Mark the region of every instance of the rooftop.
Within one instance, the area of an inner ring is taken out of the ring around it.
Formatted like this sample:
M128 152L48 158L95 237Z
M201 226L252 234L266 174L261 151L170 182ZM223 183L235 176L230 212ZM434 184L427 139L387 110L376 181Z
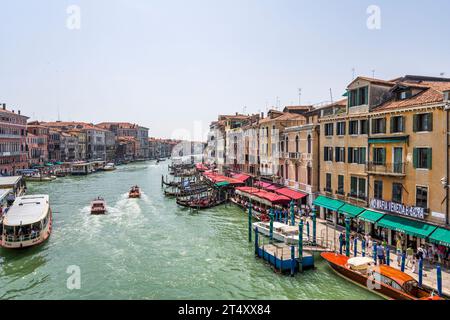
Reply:
M3 221L4 225L13 226L28 225L40 221L45 218L48 212L49 206L49 195L28 195L30 196L17 197L13 204L8 211L5 216Z

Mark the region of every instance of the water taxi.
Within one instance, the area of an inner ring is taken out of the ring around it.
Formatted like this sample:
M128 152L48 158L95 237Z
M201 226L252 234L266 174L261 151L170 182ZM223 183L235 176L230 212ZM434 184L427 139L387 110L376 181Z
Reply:
M4 215L0 223L1 238L0 245L1 247L14 249L30 247L41 243L48 239L52 230L52 212L50 206L48 195L31 195L25 196L17 197L12 205Z
M140 198L141 194L140 189L138 186L133 186L129 192L129 198Z
M419 287L418 283L414 278L407 274L390 266L384 265L375 266L372 258L366 257L358 257L350 258L344 255L337 254L333 252L324 252L320 254L328 263L333 270L348 280L358 285L374 292L388 299L403 300L440 300L440 297L423 288Z
M109 163L107 164L103 167L103 171L112 171L116 170L115 164L113 163Z
M100 197L96 198L98 199L94 199L91 203L91 214L97 215L106 213L106 203L104 199Z

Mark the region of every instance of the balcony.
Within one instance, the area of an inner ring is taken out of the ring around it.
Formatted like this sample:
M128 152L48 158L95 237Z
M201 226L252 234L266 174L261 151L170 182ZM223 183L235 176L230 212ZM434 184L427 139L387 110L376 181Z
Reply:
M388 163L382 164L374 162L368 162L366 165L366 172L370 174L379 175L384 175L401 177L406 175L406 163Z
M293 160L297 159L297 160L301 158L301 153L297 152L289 152L289 158L291 159L295 159Z

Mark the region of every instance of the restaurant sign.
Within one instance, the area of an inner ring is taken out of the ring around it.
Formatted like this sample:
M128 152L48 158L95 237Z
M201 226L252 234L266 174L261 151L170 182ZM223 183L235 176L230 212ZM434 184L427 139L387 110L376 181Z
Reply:
M424 208L419 207L407 206L393 202L375 199L370 200L370 207L373 209L385 211L398 214L415 218L424 219L425 217L425 212Z

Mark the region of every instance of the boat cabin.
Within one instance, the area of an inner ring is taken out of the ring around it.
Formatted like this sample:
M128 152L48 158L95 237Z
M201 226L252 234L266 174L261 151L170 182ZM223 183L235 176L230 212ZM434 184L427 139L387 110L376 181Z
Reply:
M41 243L49 237L51 230L51 212L48 195L31 195L29 196L17 197L13 204L4 215L0 224L1 236L0 246L8 248L20 248L32 246Z

